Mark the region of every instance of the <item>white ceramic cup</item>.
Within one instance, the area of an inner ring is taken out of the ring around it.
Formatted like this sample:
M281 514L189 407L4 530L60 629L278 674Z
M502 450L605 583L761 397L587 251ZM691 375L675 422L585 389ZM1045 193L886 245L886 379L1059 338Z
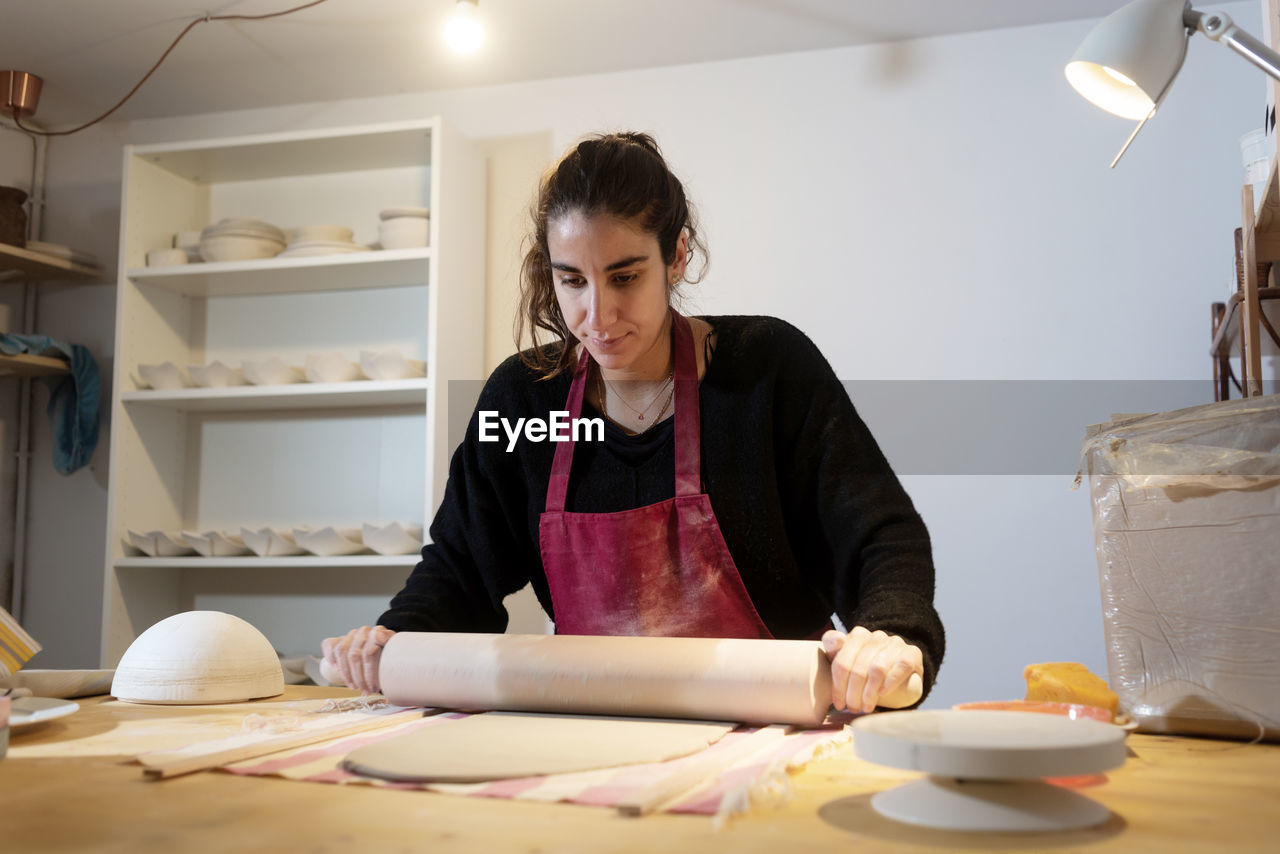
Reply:
M189 257L186 249L178 249L166 248L149 251L146 256L147 267L183 265L188 263Z

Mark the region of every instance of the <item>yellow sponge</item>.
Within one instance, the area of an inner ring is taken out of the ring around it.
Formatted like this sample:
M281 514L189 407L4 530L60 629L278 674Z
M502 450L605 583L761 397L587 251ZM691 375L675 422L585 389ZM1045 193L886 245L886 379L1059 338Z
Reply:
M1101 707L1109 710L1114 718L1118 709L1119 699L1103 679L1089 671L1083 664L1076 662L1053 662L1028 665L1023 672L1027 686L1026 701L1073 703Z

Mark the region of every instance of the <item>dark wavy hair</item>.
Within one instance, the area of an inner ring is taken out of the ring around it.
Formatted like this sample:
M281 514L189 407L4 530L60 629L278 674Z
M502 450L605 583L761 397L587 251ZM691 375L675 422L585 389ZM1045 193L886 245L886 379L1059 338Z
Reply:
M576 212L590 217L604 214L630 223L655 236L665 265L674 263L680 234L687 235L688 255L701 254L699 276L688 280L697 283L708 264L707 250L699 235L695 216L681 183L670 170L654 138L638 131L595 135L575 145L543 176L531 213L532 227L520 273L520 305L513 327L518 348L527 331L534 347L521 353L524 362L548 378L571 367L573 335L562 315L555 294L547 242L548 224ZM550 340L543 340L543 333L550 333ZM669 300L673 286L668 286Z

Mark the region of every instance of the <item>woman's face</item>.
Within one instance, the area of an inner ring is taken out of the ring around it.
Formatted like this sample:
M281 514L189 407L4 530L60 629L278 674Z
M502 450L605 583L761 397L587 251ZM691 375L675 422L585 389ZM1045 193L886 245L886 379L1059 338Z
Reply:
M667 371L671 344L667 336L668 290L673 278L683 274L687 240L681 235L673 265L664 264L656 236L622 220L606 215L587 216L574 212L548 223L547 242L553 282L558 303L569 329L606 371L639 379L657 379Z

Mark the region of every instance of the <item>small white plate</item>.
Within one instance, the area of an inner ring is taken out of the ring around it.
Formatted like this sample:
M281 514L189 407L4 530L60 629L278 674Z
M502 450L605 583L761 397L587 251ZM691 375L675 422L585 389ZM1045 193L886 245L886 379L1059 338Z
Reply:
M79 670L23 669L5 678L0 678L0 689L29 690L33 696L47 698L65 698L109 694L115 669Z
M309 241L292 244L277 257L302 257L333 254L341 254L370 251L367 247L348 242L326 241Z
M32 696L13 699L11 703L10 728L18 729L69 715L77 711L81 707L75 702L58 699Z

